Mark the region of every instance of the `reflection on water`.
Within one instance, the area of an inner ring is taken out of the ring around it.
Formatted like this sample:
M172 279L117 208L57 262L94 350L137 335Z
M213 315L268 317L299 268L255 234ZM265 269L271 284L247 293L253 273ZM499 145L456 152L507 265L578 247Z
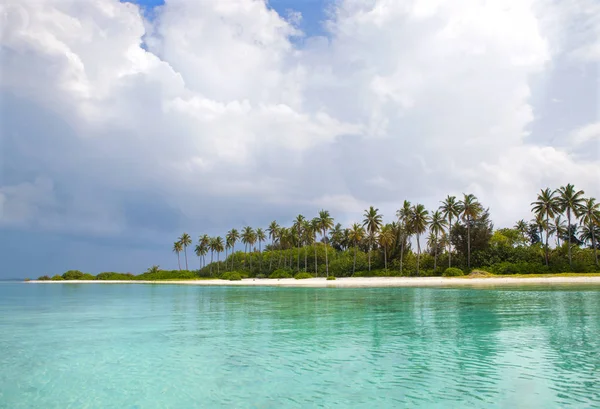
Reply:
M159 408L172 407L326 407L501 408L600 407L600 287L549 286L483 289L445 288L321 289L210 287L144 285L44 285L0 284L0 401L0 408L129 407Z

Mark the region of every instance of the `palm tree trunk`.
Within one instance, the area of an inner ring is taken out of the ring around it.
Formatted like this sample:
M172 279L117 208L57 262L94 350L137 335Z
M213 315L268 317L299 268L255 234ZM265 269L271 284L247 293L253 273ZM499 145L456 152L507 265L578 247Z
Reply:
M572 268L572 264L571 245L571 222L570 224L571 218L570 209L567 209L567 213L568 223L567 227L568 245L568 252L569 262L570 268Z
M315 273L315 277L318 277L317 257L317 237L315 232L314 241L314 255Z
M327 242L327 238L325 229L323 229L323 236L325 241L325 245L326 263L326 277L328 277L328 255Z
M246 242L244 249L244 271L247 267L247 248L248 246Z
M271 272L272 266L272 258L273 260L272 254L274 250L274 241L272 238L272 249L270 253L269 262L269 273Z
M199 271L201 270L202 266L202 261L201 256L198 256L199 262Z
M259 241L259 252L260 256L259 267L259 273L262 273L262 261L263 263L262 254L262 241Z
M304 262L305 260L304 267L304 272L307 272L307 251L305 246L303 247L304 253Z
M420 247L419 234L417 234L417 245L418 249L417 262L417 276L421 275L420 274L419 270L420 264Z
M400 263L400 273L402 276L403 272L403 256L405 243L406 239L404 235L402 238L401 248Z
M470 270L470 243L470 219L468 216L467 220L467 224L468 240L467 244L468 246L468 267Z
M300 267L300 238L298 238L297 258L297 272L301 271L300 270L299 265Z
M372 244L370 239L369 241L368 258L368 268L369 274L371 271L371 252Z
M595 260L597 267L599 264L597 250L596 241L595 237L594 228L595 226L592 224L590 227L592 231L592 245L594 249Z
M385 245L384 247L384 262L385 270L387 270L387 249Z
M184 251L186 267L186 271L190 270L189 269L188 267L187 252L187 246L184 246Z
M225 268L227 272L228 261L227 263L228 252L228 249L229 248L225 247L226 256L225 261Z
M179 271L181 271L180 255L178 251L177 255L178 259L178 263Z
M438 237L436 233L435 251L434 256L434 273L438 272L437 271L437 266L438 244Z
M211 250L211 257L210 272L211 277L212 275L213 259L213 254L214 252L215 251Z
M451 265L451 238L450 240L452 224L451 222L452 218L453 217L449 216L448 235L448 252L449 264L448 266L450 269Z
M357 246L355 242L354 251L355 249L354 254L353 270L352 274L354 277L356 266L356 262L357 250Z
M548 249L549 243L549 218L548 213L546 213L547 217L546 218L546 236L545 251L546 265L548 268L549 262L549 247Z
M217 255L217 274L218 276L220 272L219 267L219 259L220 253L218 250Z

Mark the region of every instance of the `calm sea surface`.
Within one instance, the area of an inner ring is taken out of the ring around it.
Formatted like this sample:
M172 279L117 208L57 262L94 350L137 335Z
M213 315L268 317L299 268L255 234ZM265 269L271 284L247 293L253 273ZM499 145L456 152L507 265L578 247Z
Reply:
M318 289L207 287L167 285L38 284L0 283L0 408L316 408L600 408L600 287L532 287L485 289L398 288L394 289Z

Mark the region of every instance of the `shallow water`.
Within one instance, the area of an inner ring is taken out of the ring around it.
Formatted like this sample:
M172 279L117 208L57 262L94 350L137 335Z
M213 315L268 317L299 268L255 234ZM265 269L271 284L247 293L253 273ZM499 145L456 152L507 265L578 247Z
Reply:
M367 289L256 288L155 285L42 284L0 283L0 408L284 408L386 408L397 407L424 408L600 408L600 287L538 286L480 289L399 288Z

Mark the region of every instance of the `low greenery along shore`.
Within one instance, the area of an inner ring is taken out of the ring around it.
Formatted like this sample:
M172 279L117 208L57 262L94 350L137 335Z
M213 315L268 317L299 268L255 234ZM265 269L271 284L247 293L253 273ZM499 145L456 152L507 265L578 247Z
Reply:
M584 198L584 192L569 184L554 190L543 188L531 204L533 217L530 221L520 220L511 228L494 229L489 212L472 193L459 198L448 196L437 209L429 211L421 204L412 204L406 200L389 223L385 223L383 216L375 206L365 210L362 222L345 227L335 221L327 210L321 210L313 220L299 214L289 227L281 226L274 220L266 229L247 226L239 230L233 228L221 237L200 236L195 246L190 235L184 232L173 245L180 270L166 271L155 265L142 274L102 273L95 276L77 271L69 271L62 275L39 277L48 280L86 279L91 280L142 280L220 278L237 280L245 277L266 278L289 278L368 276L460 276L475 269L500 275L560 273L564 272L587 273L600 272L597 239L600 234L600 206L594 198ZM198 269L189 270L188 249L193 245ZM235 248L243 244L243 251Z

